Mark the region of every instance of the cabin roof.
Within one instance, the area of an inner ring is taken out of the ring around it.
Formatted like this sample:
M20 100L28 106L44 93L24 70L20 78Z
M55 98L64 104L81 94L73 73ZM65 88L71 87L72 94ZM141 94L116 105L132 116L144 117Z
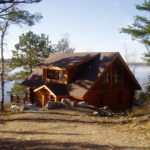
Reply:
M72 79L68 85L64 84L52 83L43 82L42 79L43 70L40 68L35 69L35 70L29 77L29 78L22 83L23 85L35 88L41 86L41 85L45 85L57 96L68 95L72 96L83 97L85 94L91 87L99 78L106 68L111 64L113 60L115 60L118 56L121 57L118 52L103 52L99 53L84 53L64 54L53 54L53 58L52 55L47 59L45 61L42 65L44 64L47 65L51 65L53 64L58 67L66 67L74 65L80 61L81 61L91 58L89 57L94 57L94 59L89 60L80 72ZM137 90L139 88L140 90L140 86L134 77L133 79L134 81L137 86ZM127 69L131 75L131 72L128 67ZM49 59L51 58L52 60Z
M40 86L44 84L44 82L42 80L43 70L40 68L36 68L32 74L25 80L22 82L22 84L28 87L32 87L35 88Z
M99 54L99 53L94 52L90 53L86 53L82 52L84 53L70 53L54 54L50 54L50 56L42 63L37 64L36 66L40 67L44 66L53 67L65 68L75 65L73 64L77 64L83 61L83 60L87 60L90 59L95 56Z
M101 74L107 67L110 63L117 55L118 53L113 52L115 53L109 52L111 53L99 53L96 58L90 61L77 75L71 82L69 86L69 92L71 96L79 96L83 97L84 95L94 83L96 81L97 81Z

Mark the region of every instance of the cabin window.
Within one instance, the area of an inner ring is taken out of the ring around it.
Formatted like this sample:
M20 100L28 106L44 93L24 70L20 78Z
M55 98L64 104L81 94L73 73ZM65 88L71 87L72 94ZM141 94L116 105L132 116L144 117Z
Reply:
M103 77L103 84L108 84L109 82L109 72L106 72Z
M63 76L63 71L55 70L47 70L47 78L49 79L58 80L62 80Z
M117 84L121 83L121 73L120 72L116 72L114 76L114 82Z

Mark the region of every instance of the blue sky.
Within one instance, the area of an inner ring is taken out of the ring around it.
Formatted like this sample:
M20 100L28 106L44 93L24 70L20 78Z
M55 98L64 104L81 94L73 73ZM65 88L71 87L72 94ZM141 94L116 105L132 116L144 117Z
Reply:
M125 54L125 49L127 50L129 55L130 55L130 59L134 59L136 61L142 61L141 57L146 50L144 46L135 41L132 41L130 36L125 34L120 34L119 31L121 27L125 27L133 22L134 16L138 14L141 15L146 14L135 9L135 4L141 4L144 0L43 0L41 3L23 6L21 6L33 13L36 12L40 12L43 16L41 22L32 27L18 28L20 27L11 26L8 33L9 33L6 40L8 44L8 48L6 48L10 50L15 48L12 46L18 42L18 36L30 30L38 34L43 33L49 35L49 39L54 43L55 43L65 35L68 34L70 41L70 45L76 49L76 52L87 52L94 51L98 52L103 51L118 51L122 54L123 58ZM11 54L7 52L5 56L10 58Z

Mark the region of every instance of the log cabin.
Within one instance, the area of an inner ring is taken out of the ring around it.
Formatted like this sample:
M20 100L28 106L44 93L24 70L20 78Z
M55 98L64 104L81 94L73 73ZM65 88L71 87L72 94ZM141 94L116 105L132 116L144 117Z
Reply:
M24 80L22 84L30 89L30 99L33 103L42 107L49 101L55 101L55 102L59 101L63 98L69 98L77 101L84 101L91 105L98 107L102 107L106 105L113 110L124 110L133 106L134 96L136 90L141 90L141 87L125 62L121 56L118 52L105 52L93 53L88 53L82 53L60 54L52 54L42 63L36 65L36 68L32 74L25 80Z

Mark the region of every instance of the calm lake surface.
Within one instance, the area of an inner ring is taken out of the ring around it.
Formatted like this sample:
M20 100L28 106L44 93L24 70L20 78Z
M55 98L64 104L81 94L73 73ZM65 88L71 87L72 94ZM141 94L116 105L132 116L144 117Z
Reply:
M136 65L135 67L131 66L130 67L131 71L135 70L134 71L134 73L136 78L142 87L142 90L145 90L146 83L148 82L148 77L150 74L150 66L140 65ZM10 98L10 94L9 93L14 83L14 81L8 82L9 81L5 81L5 103L9 102ZM15 72L20 70L14 70L9 73L11 74ZM1 97L1 92L0 95Z

